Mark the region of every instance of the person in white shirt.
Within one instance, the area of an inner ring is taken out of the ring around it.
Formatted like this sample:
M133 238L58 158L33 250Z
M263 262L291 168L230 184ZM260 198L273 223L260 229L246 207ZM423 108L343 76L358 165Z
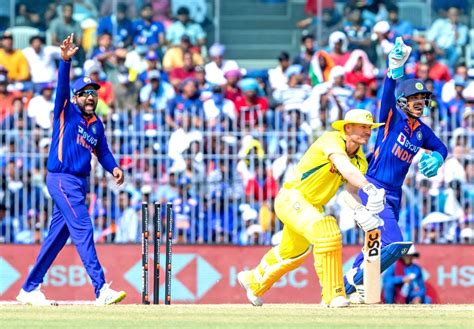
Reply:
M234 103L230 100L225 98L224 97L223 91L221 86L215 86L213 89L213 94L211 98L207 100L203 103L204 112L206 117L206 121L209 128L219 127L229 129L233 125L226 125L225 122L229 123L236 123L236 111Z
M209 49L209 54L211 58L211 62L205 65L206 79L207 82L214 85L224 85L227 81L224 76L224 73L228 71L233 70L239 69L237 62L233 60L224 60L225 46L218 43L214 43Z
M30 38L30 46L22 50L23 53L26 58L30 69L31 79L34 84L35 92L40 92L41 90L42 84L56 81L57 71L56 60L60 60L60 48L56 46L44 46L44 41L42 37L37 35Z
M40 90L40 94L32 98L29 103L27 111L28 117L34 121L36 125L45 130L51 129L52 125L52 115L54 108L54 104L53 95L54 85L51 83L43 83L39 85Z
M272 90L280 89L286 86L288 82L288 78L285 73L287 69L290 65L290 58L287 52L283 51L278 57L278 61L279 63L277 67L268 70L269 80L270 85Z

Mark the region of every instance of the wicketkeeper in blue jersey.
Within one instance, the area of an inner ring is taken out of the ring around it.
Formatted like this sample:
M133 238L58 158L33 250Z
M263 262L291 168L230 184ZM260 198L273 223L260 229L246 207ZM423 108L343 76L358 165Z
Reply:
M121 185L124 180L124 173L118 166L107 144L103 124L95 113L98 100L97 90L101 87L87 76L75 82L72 89L73 95L70 100L70 80L71 59L78 50L73 41L73 35L69 35L61 44L61 59L59 67L57 92L55 103L52 141L47 165L48 171L46 182L50 194L54 202L54 207L48 235L43 244L35 264L23 285L16 299L23 304L40 305L50 305L51 303L40 290L40 286L46 273L70 236L90 277L95 291L97 305L105 305L119 302L126 296L125 292L112 290L105 280L104 273L96 253L93 237L93 228L86 204L86 198L88 179L91 169L91 154L94 153L103 167L114 176L117 184Z
M379 215L384 221L384 226L380 227L382 240L381 261L381 268L382 272L399 258L407 252L412 243L403 241L402 234L398 223L402 190L401 188L413 159L420 149L429 150L423 154L418 166L421 173L429 178L435 176L442 165L447 155L447 148L428 126L420 120L425 107L429 107L431 102L431 93L421 80L409 79L402 81L395 94L396 80L404 76L404 65L411 51L410 47L404 44L403 40L399 37L389 55L389 69L384 82L380 113L379 122L385 122L383 129L379 129L373 155L368 157L369 167L366 176L369 182L373 183L377 188L383 188L386 192L386 203L385 208ZM352 267L345 275L345 289L352 302L363 302L363 268L360 267L363 261L362 251L356 258ZM365 205L368 196L364 193L360 193L361 200Z

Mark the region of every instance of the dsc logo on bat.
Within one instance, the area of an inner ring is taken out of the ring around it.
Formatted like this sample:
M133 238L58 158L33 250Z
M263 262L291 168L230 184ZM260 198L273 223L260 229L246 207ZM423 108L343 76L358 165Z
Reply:
M380 231L377 229L366 233L366 250L369 258L370 257L378 257L380 253L381 242L380 241Z

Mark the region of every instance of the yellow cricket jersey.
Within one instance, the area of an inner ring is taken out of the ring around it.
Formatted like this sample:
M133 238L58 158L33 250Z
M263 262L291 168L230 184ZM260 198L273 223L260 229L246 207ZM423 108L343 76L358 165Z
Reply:
M338 131L325 132L325 133L315 141L305 153L297 165L295 171L295 179L285 183L284 187L289 188L295 188L302 192L306 199L312 204L319 207L324 206L337 192L339 187L346 181L328 158L333 153L347 154L346 147L345 135ZM365 155L360 147L355 156L350 158L350 162L358 168L364 174L366 173L368 166Z

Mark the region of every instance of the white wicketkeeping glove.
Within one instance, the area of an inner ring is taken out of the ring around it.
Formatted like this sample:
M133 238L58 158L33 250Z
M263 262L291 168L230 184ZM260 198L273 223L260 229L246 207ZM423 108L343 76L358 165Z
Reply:
M387 76L393 79L398 79L404 76L404 65L408 58L411 52L412 48L409 46L405 45L401 37L397 37L393 48L388 55L388 59L389 69L387 73Z
M384 221L376 214L374 214L371 212L365 207L361 205L354 210L354 220L360 228L361 228L366 232L370 231L384 225Z
M385 190L383 189L377 189L374 184L368 183L362 187L362 189L368 196L368 200L366 206L367 210L368 210L373 213L376 214L380 213L384 208L385 204Z

